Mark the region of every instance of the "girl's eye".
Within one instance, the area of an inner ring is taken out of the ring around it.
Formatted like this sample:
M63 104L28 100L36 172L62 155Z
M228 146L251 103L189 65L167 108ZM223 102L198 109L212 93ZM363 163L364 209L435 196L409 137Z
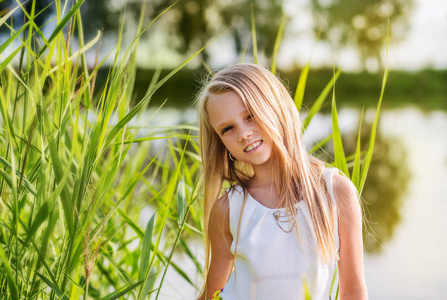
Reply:
M253 116L252 115L248 115L247 120L249 120L253 118Z
M222 131L222 135L223 134L230 130L231 129L233 128L231 126L227 126L229 127L225 127Z

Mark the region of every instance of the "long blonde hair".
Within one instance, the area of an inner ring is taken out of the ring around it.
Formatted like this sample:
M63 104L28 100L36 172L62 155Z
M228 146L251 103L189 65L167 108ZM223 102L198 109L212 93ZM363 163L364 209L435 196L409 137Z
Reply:
M211 94L220 94L230 91L235 92L243 102L249 112L272 140L273 146L272 158L277 169L272 171L275 191L279 198L278 207L287 207L296 217L295 204L301 198L307 203L318 243L318 252L321 259L327 261L338 256L334 235L334 230L336 214L324 180L323 173L325 166L323 162L307 153L301 139L301 126L298 111L288 91L279 79L268 70L258 65L245 63L231 66L216 73L213 77L203 88L197 99L197 106L199 117L201 158L202 158L204 186L204 220L206 247L206 260L205 275L206 277L209 265L210 248L208 232L208 226L210 213L216 199L220 196L224 182L241 185L245 189L248 181L252 175L251 166L228 159L228 152L217 134L212 127L206 109L206 104Z

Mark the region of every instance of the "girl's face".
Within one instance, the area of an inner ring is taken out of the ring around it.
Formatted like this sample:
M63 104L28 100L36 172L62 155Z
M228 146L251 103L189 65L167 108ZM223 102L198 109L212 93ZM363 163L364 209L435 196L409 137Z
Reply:
M235 92L230 91L220 94L212 94L209 98L206 104L206 108L211 125L216 132L227 149L237 160L250 164L254 167L266 164L270 160L272 151L272 141L266 133L248 112L243 102Z

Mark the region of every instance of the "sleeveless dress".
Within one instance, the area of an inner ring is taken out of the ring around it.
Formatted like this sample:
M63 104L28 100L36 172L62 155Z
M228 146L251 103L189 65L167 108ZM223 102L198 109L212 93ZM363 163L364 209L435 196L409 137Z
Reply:
M299 239L294 228L287 223L280 223L284 229L280 228L273 214L277 211L286 212L285 208L274 209L264 206L248 194L241 221L236 250L236 237L244 196L243 189L239 186L235 186L228 193L229 202L230 230L233 236L231 251L235 257L235 267L223 290L219 295L224 300L244 300L248 299L265 300L289 300L305 299L305 291L309 292L313 300L324 299L330 299L330 289L337 263L335 258L327 264L318 259L316 236L307 205L304 201L300 201L296 204ZM334 204L335 202L332 185L332 175L338 169L332 168L324 170L324 177ZM339 251L338 223L336 219L335 224L335 243ZM283 230L291 228L291 232L287 233Z

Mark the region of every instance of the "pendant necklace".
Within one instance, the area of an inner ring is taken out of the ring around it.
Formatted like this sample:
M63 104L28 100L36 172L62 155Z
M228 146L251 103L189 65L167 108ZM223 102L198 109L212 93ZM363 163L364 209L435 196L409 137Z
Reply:
M295 222L295 220L292 213L290 212L281 212L280 210L276 210L273 214L274 217L277 224L283 232L288 233L289 233L293 230ZM291 223L290 229L286 229L280 224L282 223L286 223L290 224ZM295 208L295 209L297 213L297 208Z

